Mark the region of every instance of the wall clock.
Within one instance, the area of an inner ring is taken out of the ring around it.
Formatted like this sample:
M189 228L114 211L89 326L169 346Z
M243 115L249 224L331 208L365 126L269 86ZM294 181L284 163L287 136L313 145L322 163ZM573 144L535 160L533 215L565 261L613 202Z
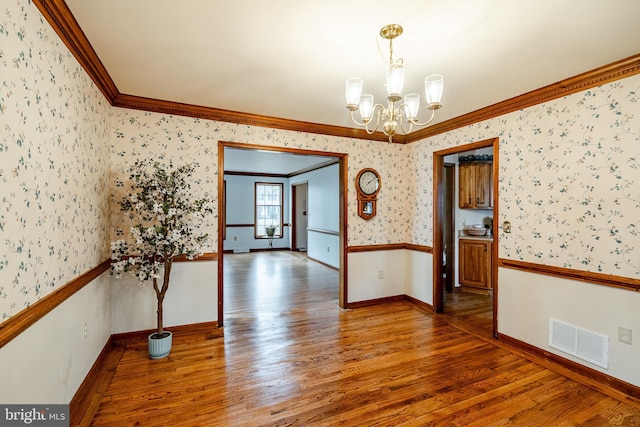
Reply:
M381 181L380 176L377 171L371 168L362 169L357 175L355 182L357 191L358 209L358 215L363 219L368 220L374 217L377 212L377 195L381 186Z

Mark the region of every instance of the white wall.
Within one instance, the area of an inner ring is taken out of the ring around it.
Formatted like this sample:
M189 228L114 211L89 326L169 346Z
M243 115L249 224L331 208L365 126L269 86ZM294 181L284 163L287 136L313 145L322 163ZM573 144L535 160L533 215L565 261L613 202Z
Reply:
M348 302L350 303L400 295L404 295L406 291L407 269L407 250L388 250L386 251L356 252L348 254ZM382 271L382 278L379 277Z
M289 179L284 178L231 175L225 175L226 187L226 224L255 224L255 183L283 183L283 223L290 223L290 190ZM251 249L268 249L268 239L255 239L254 226L249 227L227 227L223 250L236 250L247 251ZM283 238L273 238L273 248L290 248L290 227L286 227L282 230Z
M195 261L193 262L179 262L173 264L169 288L165 296L163 308L164 313L163 322L165 328L180 325L213 321L217 321L217 261ZM150 282L140 286L133 276L127 274L118 279L111 276L112 297L111 312L111 330L113 334L156 328L156 312L157 306L155 293Z
M308 212L307 219L309 228L307 246L307 256L336 268L340 267L340 242L338 234L340 230L339 181L339 164L330 166L297 176L291 179L292 184L306 181L308 185ZM313 229L332 232L331 234L315 231Z
M0 385L0 401L4 404L68 404L111 335L110 290L108 273L105 273L81 289L59 306L4 346L0 351L1 380ZM87 325L88 338L84 338L84 323Z
M254 186L256 182L284 183L284 202L283 223L291 223L291 186L300 183L307 183L308 199L307 219L309 228L307 246L307 253L309 257L339 269L340 258L339 231L340 214L339 197L339 165L336 164L295 176L289 179L230 175L225 175L226 187L227 224L254 224ZM224 250L237 250L264 249L268 247L268 241L264 239L254 239L254 227L227 227L226 239L224 243ZM273 240L273 248L291 248L291 227L284 227L283 238ZM319 232L312 229L323 230Z
M348 299L350 303L400 295L407 295L428 304L433 304L432 268L433 258L432 254L424 252L402 249L404 250L392 250L349 253L348 259L349 264L348 283Z
M407 277L405 287L405 294L426 303L433 305L433 254L410 250L405 250L406 267Z
M499 268L499 305L498 320L500 333L520 340L545 350L633 384L640 387L640 370L636 367L640 359L640 338L634 336L632 346L618 341L618 326L630 328L635 331L640 331L640 293L632 291L559 278L518 271L513 269ZM609 368L605 369L566 354L548 346L549 317L595 332L609 336Z

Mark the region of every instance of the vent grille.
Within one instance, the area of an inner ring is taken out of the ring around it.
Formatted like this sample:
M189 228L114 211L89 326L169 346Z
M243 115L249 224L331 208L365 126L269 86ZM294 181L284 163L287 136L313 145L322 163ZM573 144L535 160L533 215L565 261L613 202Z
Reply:
M549 331L549 346L604 368L608 370L608 350L609 338L608 336L596 333L550 318Z

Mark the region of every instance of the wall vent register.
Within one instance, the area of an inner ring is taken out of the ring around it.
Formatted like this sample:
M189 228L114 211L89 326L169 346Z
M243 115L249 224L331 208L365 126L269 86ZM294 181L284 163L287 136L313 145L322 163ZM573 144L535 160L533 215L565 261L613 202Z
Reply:
M608 355L609 337L605 335L593 332L550 318L549 323L549 346L604 368L608 370Z

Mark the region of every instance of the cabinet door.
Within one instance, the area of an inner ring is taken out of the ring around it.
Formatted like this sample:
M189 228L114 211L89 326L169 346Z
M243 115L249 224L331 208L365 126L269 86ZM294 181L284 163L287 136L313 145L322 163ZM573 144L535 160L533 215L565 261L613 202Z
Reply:
M489 162L481 162L475 164L475 208L490 208L493 206L492 201L493 193L492 189L493 185L492 173L493 165Z
M459 242L459 280L460 284L484 288L491 288L491 241L461 239Z
M461 163L459 166L459 208L464 209L469 209L474 207L475 179L475 170L472 163Z

